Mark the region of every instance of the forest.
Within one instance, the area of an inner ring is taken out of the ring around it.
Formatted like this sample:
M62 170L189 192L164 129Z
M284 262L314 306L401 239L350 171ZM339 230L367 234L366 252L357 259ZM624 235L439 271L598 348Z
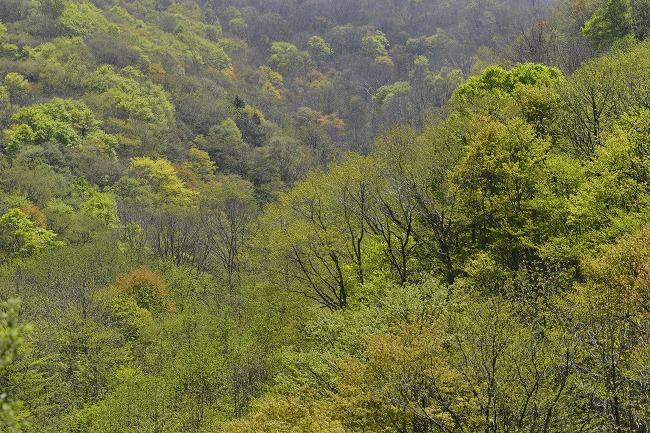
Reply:
M10 433L646 433L650 430L650 39L650 0L0 0L0 431Z

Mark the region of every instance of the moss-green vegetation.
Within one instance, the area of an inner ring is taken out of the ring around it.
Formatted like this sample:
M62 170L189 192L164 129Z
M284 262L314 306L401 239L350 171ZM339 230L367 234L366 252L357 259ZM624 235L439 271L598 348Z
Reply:
M650 99L650 42L643 42L650 24L650 8L645 0L471 1L305 0L219 2L168 0L2 0L0 4L0 429L12 433L242 432L422 433L439 432L647 432L650 427Z

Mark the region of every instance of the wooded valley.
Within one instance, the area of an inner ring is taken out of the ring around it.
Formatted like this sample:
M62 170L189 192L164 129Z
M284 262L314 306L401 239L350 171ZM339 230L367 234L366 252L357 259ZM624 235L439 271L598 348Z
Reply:
M650 40L650 0L0 0L0 431L11 433L343 433L606 432L647 433L650 429Z

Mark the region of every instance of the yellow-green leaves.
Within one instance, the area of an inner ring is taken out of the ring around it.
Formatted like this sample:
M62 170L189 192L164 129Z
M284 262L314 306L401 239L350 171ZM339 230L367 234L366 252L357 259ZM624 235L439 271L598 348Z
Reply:
M312 36L308 41L309 50L313 57L320 58L325 58L330 57L333 53L331 46L322 38L318 36Z
M32 87L28 80L23 75L13 72L9 72L4 78L4 84L9 93L10 100L12 104L22 104L28 99Z
M24 343L25 333L32 328L19 321L20 300L16 299L11 299L5 302L0 302L0 379L6 384L7 378L7 368L16 358L18 354L18 350ZM20 403L15 401L12 395L5 391L6 387L0 396L0 429L8 433L22 433L20 418L14 412L16 408Z
M311 61L311 57L308 52L301 51L294 45L288 42L273 42L271 46L271 55L268 61L271 66L282 75L288 75L306 72L308 66Z
M67 34L71 36L81 36L91 34L98 31L107 29L109 24L99 8L91 3L84 0L77 0L66 3L60 15L57 20L57 26L63 30Z
M519 64L507 71L496 65L490 66L484 70L478 75L470 77L466 82L458 87L454 92L453 98L457 101L467 101L472 97L476 97L484 95L491 92L495 92L500 95L512 95L519 86L549 86L558 83L563 77L561 72L556 68L545 66L541 64L531 63L524 64Z
M108 227L112 227L119 221L116 202L114 196L109 193L103 193L96 191L92 191L81 206L82 211L97 218L102 221L103 224Z
M108 116L112 116L126 120L142 121L156 125L160 127L169 126L174 117L174 109L167 96L160 86L154 84L133 67L126 67L117 73L112 66L104 65L85 77L82 83L87 90L96 96L92 100L95 105Z
M336 413L328 402L316 400L312 401L306 401L296 397L270 396L257 404L257 410L248 418L238 422L233 422L225 426L225 431L236 433L343 433L347 431L336 417Z
M376 59L380 57L388 56L388 48L391 46L385 34L381 30L376 30L374 33L369 31L362 39L361 43L364 53L372 59Z
M124 296L132 298L139 307L145 309L155 316L167 312L173 312L174 306L168 298L169 294L169 288L163 279L157 274L145 268L141 268L135 270L129 274L118 277L116 284L113 289L116 296Z
M18 47L13 44L7 43L7 37L6 33L7 29L4 23L0 22L0 57L10 57L14 55L18 52Z
M570 212L568 222L579 230L586 233L600 230L605 239L613 239L626 232L635 231L650 220L650 216L646 210L650 199L650 187L648 180L650 160L648 156L648 140L650 136L650 112L646 109L640 109L623 115L609 133L603 134L602 146L596 148L593 160L585 165L586 181L582 183L570 200L569 207Z
M376 92L373 96L373 100L377 101L380 106L388 103L399 94L408 94L411 90L411 85L407 82L396 82L392 84L379 87Z
M6 257L19 256L28 256L45 249L63 245L63 242L56 240L56 233L39 226L32 221L29 216L17 208L13 208L0 217L1 254Z
M568 332L572 334L578 346L576 377L588 398L603 401L598 409L594 410L595 422L601 423L610 431L631 429L647 420L648 413L645 409L650 402L645 388L650 367L641 363L650 356L647 342L650 335L650 249L650 230L647 226L636 234L625 237L596 257L586 262L586 282L577 286L576 291L570 295L565 310Z
M609 54L592 60L586 63L571 76L561 88L563 107L563 115L560 119L563 136L568 140L576 154L586 159L592 159L596 149L603 144L603 134L609 132L620 116L628 110L647 106L647 95L650 88L650 44L645 42L624 50L613 51Z
M215 172L217 168L214 162L210 158L209 154L207 152L194 148L190 148L189 153L189 160L185 165L201 182L209 182L214 180Z
M137 201L143 200L152 204L157 207L176 206L188 206L195 202L198 193L187 188L178 176L176 171L169 161L162 159L155 160L145 157L132 158L128 178L124 178L121 185L126 189L125 193L131 192L130 198Z
M11 153L17 153L22 146L29 145L40 145L52 141L64 146L75 146L80 145L85 137L97 131L100 123L89 108L82 101L72 100L66 100L55 98L51 102L22 108L12 116L12 125L4 131L7 141L6 148Z
M602 49L631 34L633 29L632 12L629 0L604 0L596 9L590 18L586 21L581 29L581 34L586 37L589 42L598 49Z
M279 203L269 206L261 222L261 230L255 242L261 247L260 251L267 260L264 268L270 272L269 276L278 288L300 293L321 303L331 309L346 307L349 289L344 272L344 266L349 259L349 250L346 245L345 235L336 225L334 219L337 214L332 206L337 206L327 190L323 189L325 177L323 173L314 173L301 182L289 193L280 197Z
M538 219L544 220L544 216L540 215L535 200L538 190L537 183L541 180L549 143L537 137L530 125L518 119L514 119L503 123L488 119L482 119L479 131L471 138L464 155L454 170L453 177L461 212L465 218L465 222L471 229L473 239L482 250L494 243L494 248L509 250L504 256L512 261L511 265L517 268L526 255L527 250L534 247L544 235L536 226Z

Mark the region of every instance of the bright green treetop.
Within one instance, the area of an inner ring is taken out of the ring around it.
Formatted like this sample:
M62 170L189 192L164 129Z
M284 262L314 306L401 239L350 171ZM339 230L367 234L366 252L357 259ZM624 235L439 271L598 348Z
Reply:
M0 229L1 235L2 253L7 254L21 256L29 256L37 252L50 247L60 246L64 243L56 240L56 233L43 227L38 226L23 212L17 208L12 208L0 218Z
M586 37L591 44L600 49L606 47L630 34L633 28L632 13L629 0L607 0L597 8L589 20L587 20L581 30L582 35Z

